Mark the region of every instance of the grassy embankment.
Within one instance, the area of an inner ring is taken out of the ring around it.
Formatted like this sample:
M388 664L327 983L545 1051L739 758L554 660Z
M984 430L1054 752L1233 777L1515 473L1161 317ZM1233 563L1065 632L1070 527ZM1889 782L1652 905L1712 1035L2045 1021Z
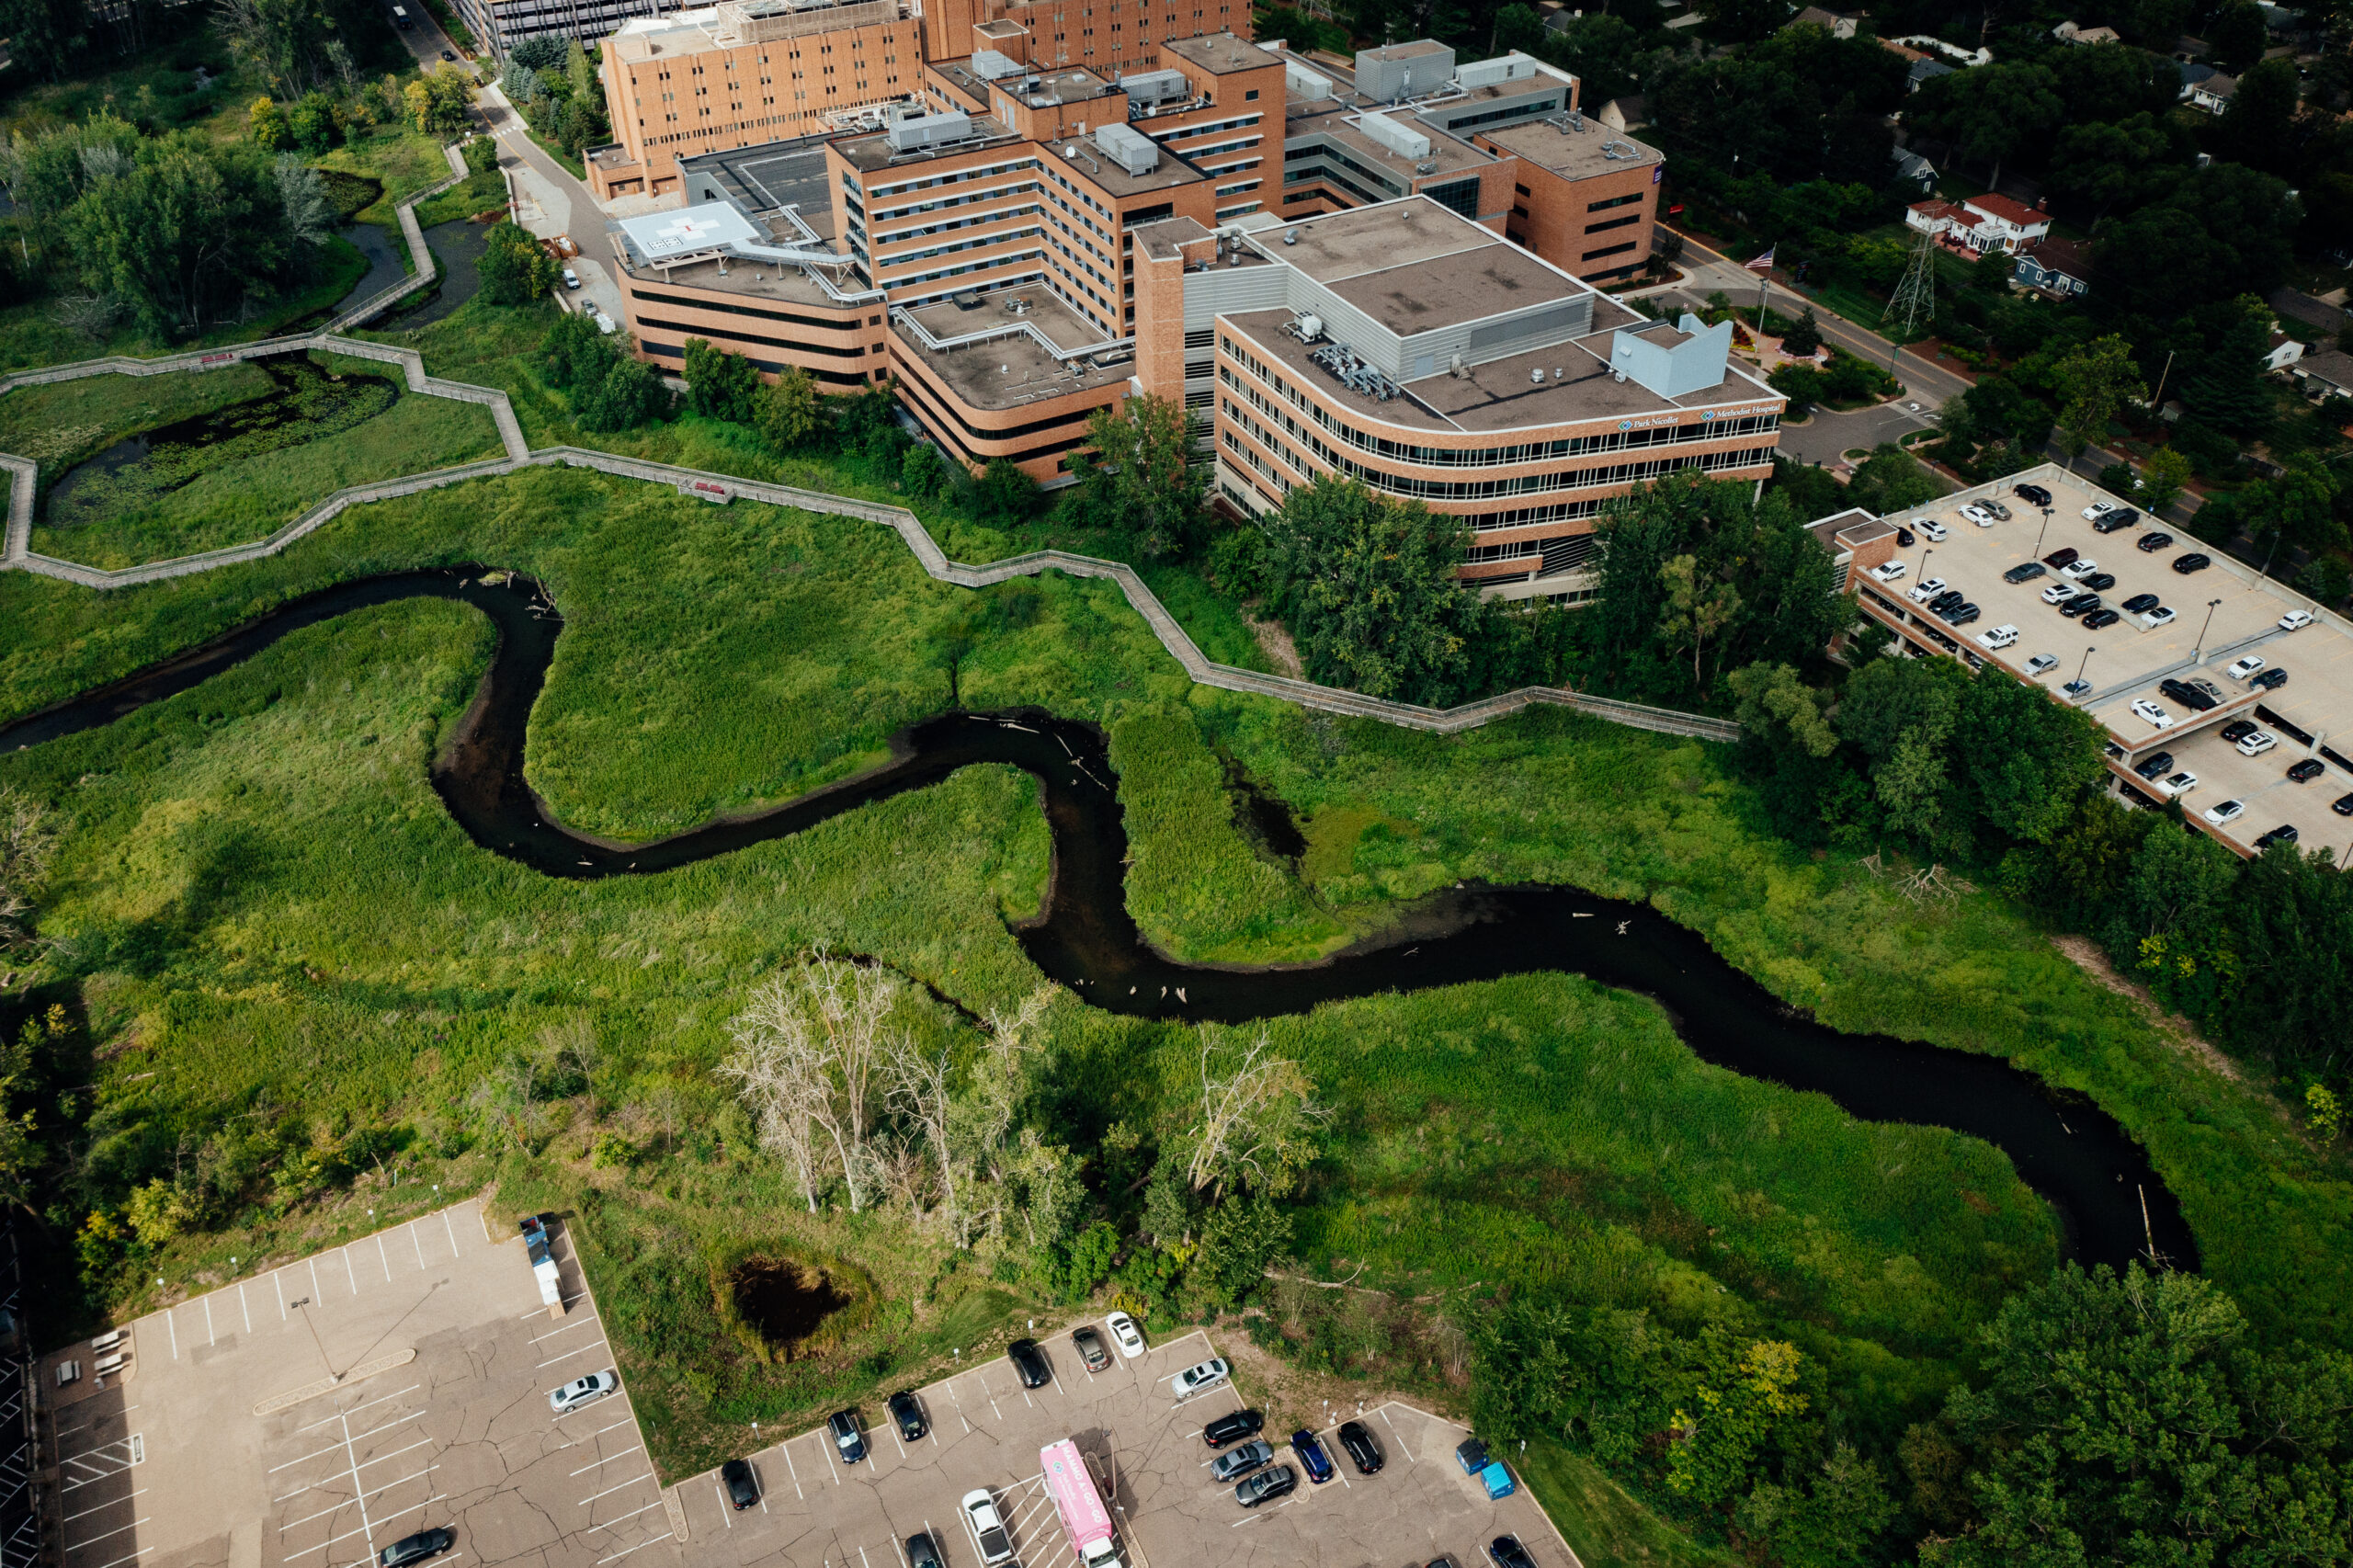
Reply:
M478 404L409 393L374 362L318 354L313 359L343 382L324 381L298 394L293 417L198 445L175 448L46 496L31 539L34 551L111 569L263 538L338 488L498 455L503 449L490 411ZM272 392L273 385L260 369L241 365L232 370L180 372L160 377L104 376L23 389L0 399L0 449L38 457L48 486L73 466L128 435Z

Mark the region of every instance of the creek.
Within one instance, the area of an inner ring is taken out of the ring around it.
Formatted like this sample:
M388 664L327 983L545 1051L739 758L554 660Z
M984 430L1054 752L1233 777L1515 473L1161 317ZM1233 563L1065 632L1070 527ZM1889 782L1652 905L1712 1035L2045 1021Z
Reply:
M1226 1023L1306 1011L1324 1002L1563 970L1653 998L1699 1058L1741 1074L1824 1095L1859 1119L1943 1126L1992 1142L2057 1213L2067 1252L2088 1266L2149 1256L2194 1269L2199 1250L2177 1202L2135 1142L2102 1109L1995 1057L1832 1028L1781 1002L1712 950L1699 936L1648 907L1557 885L1458 886L1417 903L1390 935L1309 965L1258 967L1183 965L1144 942L1123 901L1128 842L1105 737L1092 726L1035 710L941 714L893 735L891 762L794 801L634 846L565 830L524 782L526 730L563 623L537 584L518 575L487 585L478 565L360 578L291 600L203 645L0 729L0 752L90 729L191 687L298 630L359 608L421 596L460 600L486 613L501 635L476 697L433 769L432 782L452 816L478 846L553 877L578 880L661 872L777 838L980 764L1012 765L1039 780L1053 846L1051 882L1040 917L1015 934L1039 969L1091 1005L1122 1014ZM1278 801L1248 802L1268 837L1293 831Z

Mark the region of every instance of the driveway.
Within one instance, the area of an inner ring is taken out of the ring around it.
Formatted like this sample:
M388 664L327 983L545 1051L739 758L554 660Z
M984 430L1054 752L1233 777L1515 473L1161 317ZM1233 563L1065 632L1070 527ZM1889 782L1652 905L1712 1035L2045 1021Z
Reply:
M1927 404L1906 397L1866 409L1839 413L1817 408L1803 424L1781 426L1779 454L1793 461L1827 467L1836 463L1846 451L1856 449L1869 450L1934 425Z
M617 324L624 320L623 297L604 236L611 225L590 191L533 141L521 119L495 84L481 92L476 109L500 147L500 165L510 177L516 199L516 221L540 239L566 235L580 246L581 256L569 263L583 280L583 289L567 301L591 301Z

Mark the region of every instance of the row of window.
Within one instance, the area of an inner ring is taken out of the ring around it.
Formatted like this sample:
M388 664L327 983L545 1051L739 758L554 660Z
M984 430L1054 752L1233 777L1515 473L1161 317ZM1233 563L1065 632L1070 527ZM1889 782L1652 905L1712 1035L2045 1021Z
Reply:
M1487 467L1560 460L1608 451L1703 440L1713 440L1778 430L1779 414L1755 415L1719 420L1688 419L1677 425L1608 431L1590 436L1481 449L1454 449L1425 446L1370 436L1340 421L1319 403L1308 398L1228 335L1219 335L1219 347L1264 383L1277 389L1284 399L1346 443L1391 461L1437 467ZM1227 385L1258 395L1238 381L1230 368L1220 367L1219 377Z
M1034 156L1027 156L997 163L969 167L921 178L871 186L867 189L870 199L877 200L904 192L967 182L1014 172L1040 169L1041 162ZM849 174L844 173L844 184L856 190L858 185Z
M727 303L641 289L631 289L628 293L632 300L644 303L681 306L699 311L740 315L833 331L856 331L859 324L854 314L845 319L830 319L802 315L789 312ZM880 317L870 318L870 324L880 324Z
M1170 130L1146 132L1165 143L1172 143L1180 139L1230 131L1260 124L1263 117L1256 112L1248 115L1224 120L1189 125ZM1191 156L1193 149L1175 149Z
M1040 187L1037 181L1031 180L1007 186L889 209L878 209L873 215L878 222L964 205L1037 192Z
M730 330L723 334L728 344L755 344L833 358L865 358L870 351L878 355L883 351L883 345L833 347L810 342L803 339L780 339ZM707 337L715 330L710 327L641 316L637 324L646 328L678 332L692 336Z
M923 226L877 233L874 237L877 245L896 244L975 226L1040 215L1043 208L1033 202L1023 206L1006 209L994 209L989 211ZM892 256L884 258L886 262L895 262L908 257Z

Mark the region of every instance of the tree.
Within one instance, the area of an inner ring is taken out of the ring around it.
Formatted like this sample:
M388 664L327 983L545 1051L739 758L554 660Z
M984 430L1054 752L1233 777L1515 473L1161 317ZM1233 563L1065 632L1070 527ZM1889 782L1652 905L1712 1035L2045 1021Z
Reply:
M461 146L464 161L471 175L480 176L493 173L498 168L499 159L497 144L494 139L486 136L475 136L468 139Z
M265 151L275 152L290 144L292 134L286 116L273 98L264 96L254 100L248 111L249 133L256 145Z
M97 161L104 172L87 181L59 225L85 288L126 300L151 331L177 335L268 297L309 262L309 247L287 233L285 197L262 153L244 143L213 143L191 131L138 142L134 157L108 153Z
M404 97L406 110L417 131L430 134L454 135L466 128L474 94L471 76L452 65L445 64L426 70L405 86Z
M1796 748L1815 758L1828 757L1836 748L1839 737L1825 717L1824 694L1805 686L1790 665L1758 663L1730 673L1726 682L1738 701L1737 716L1745 731L1753 731Z
M684 369L689 405L700 415L740 423L752 423L760 400L761 383L758 372L743 354L715 348L707 339L688 338L684 347Z
M949 472L938 449L927 443L911 444L902 460L899 482L902 491L915 500L928 499L938 494L949 482Z
M1213 1206L1232 1188L1245 1188L1267 1198L1287 1195L1315 1153L1317 1129L1329 1113L1313 1099L1313 1084L1298 1063L1276 1053L1264 1030L1246 1045L1240 1045L1217 1025L1202 1025L1199 1031L1199 1098L1196 1120L1177 1142L1184 1153L1186 1180L1195 1193L1207 1193Z
M1676 648L1687 646L1691 650L1694 688L1701 684L1701 660L1706 645L1731 623L1742 606L1737 587L1699 566L1698 556L1684 553L1670 560L1659 570L1667 593L1659 628L1661 638Z
M1036 507L1039 490L1036 481L1010 459L994 458L986 464L973 490L973 507L983 521L1002 527L1011 527L1027 520Z
M1087 448L1073 454L1072 468L1077 479L1074 516L1089 526L1123 533L1149 558L1165 559L1188 554L1199 545L1205 530L1209 464L1193 462L1193 447L1202 426L1177 400L1146 393L1129 397L1116 406L1099 407L1089 415Z
M2087 298L2090 309L2115 317L2142 316L2168 322L2203 305L2247 294L2260 296L2279 285L2289 263L2299 211L2284 182L2234 164L2220 162L2170 177L2160 198L2123 217L2110 219L2097 234L2100 262L2099 287Z
M853 1214L868 1205L876 1189L875 1138L887 1062L909 1050L897 1015L904 999L904 985L886 969L858 966L819 954L807 963L763 982L728 1027L735 1047L717 1071L734 1084L757 1120L762 1145L788 1160L812 1213L816 1210L822 1168L827 1186L837 1172Z
M1800 317L1784 335L1781 344L1782 353L1798 358L1811 357L1822 347L1822 336L1815 314L1809 304L1803 309Z
M1381 496L1356 482L1328 476L1290 491L1281 508L1265 519L1280 603L1313 677L1376 697L1444 706L1461 699L1468 688L1475 638L1488 610L1455 576L1467 547L1468 530L1459 518L1431 513L1422 503Z
M1847 487L1848 503L1884 514L1922 506L1941 496L1944 487L1932 472L1903 449L1891 443L1881 443L1857 469Z
M2243 73L2260 60L2271 39L2260 7L2245 0L2233 0L2223 6L2207 29L2207 40L2217 66L2223 71L2234 74Z
M72 0L0 0L0 37L7 38L14 68L46 82L61 82L72 74L75 60L85 45L86 8Z
M671 395L653 366L619 351L600 379L575 400L575 416L583 429L597 433L613 433L667 416L671 406Z
M36 901L52 860L59 835L56 824L42 802L12 786L0 786L0 952L23 952L39 945L35 931Z
M2263 301L2249 297L2235 302L2228 321L2192 362L2181 384L2183 405L2209 426L2249 438L2259 437L2270 426L2273 404L2271 388L2266 378L2264 358L2268 347L2270 313Z
M484 298L493 304L517 306L547 296L558 281L560 267L528 233L509 220L503 220L488 229L485 249L477 261Z
M2234 1303L2208 1279L2191 1274L2145 1271L2136 1261L2120 1278L2104 1266L2088 1274L2070 1262L2042 1284L2011 1297L1984 1335L1982 1379L1949 1396L1945 1419L1975 1458L1969 1484L1984 1522L1973 1533L1938 1543L1937 1560L1958 1568L2092 1562L2145 1565L2196 1562L2229 1564L2341 1561L2353 1545L2353 1521L2338 1501L2353 1471L2353 1366L2341 1352L2258 1349Z
M2052 180L2054 188L2081 197L2097 205L2096 218L2103 218L2119 203L2136 203L2150 190L2162 166L2176 163L2172 142L2155 116L2146 111L2118 121L2097 120L2068 125L2059 132L2053 148Z
M800 448L813 438L825 426L824 411L813 379L798 367L787 367L759 398L754 422L766 441L780 452Z
M2296 164L2291 129L2299 112L2302 84L2298 66L2291 59L2264 60L2244 74L2214 131L2216 143L2233 158L2256 167L2288 173Z
M2067 118L2055 74L2044 65L2023 62L2001 61L1923 82L1905 118L1920 133L1943 143L1949 158L1991 165L1988 185L1998 188L2001 165L2008 155L2023 147L2040 146Z
M1703 8L1711 36L1725 43L1749 42L1760 40L1785 25L1793 14L1791 0L1708 0Z
M2143 466L2136 487L2143 508L2153 517L2160 515L2185 493L2192 470L2189 459L2172 446L2158 448Z
M2012 840L2047 843L2071 822L2076 801L2106 778L2101 752L2105 736L2087 712L2052 702L2041 689L2011 678L1990 664L1967 684L1956 720L1950 764L1961 767L1978 822Z
M2109 424L2125 400L2144 401L2148 395L2131 358L2130 346L2120 335L2109 335L2075 349L2055 366L2053 373L2063 399L2059 421L2067 437L2071 453L2078 456L2090 442L2104 437Z
M332 147L338 132L334 101L314 88L304 95L286 113L286 129L293 145L306 153L316 154L324 153Z

